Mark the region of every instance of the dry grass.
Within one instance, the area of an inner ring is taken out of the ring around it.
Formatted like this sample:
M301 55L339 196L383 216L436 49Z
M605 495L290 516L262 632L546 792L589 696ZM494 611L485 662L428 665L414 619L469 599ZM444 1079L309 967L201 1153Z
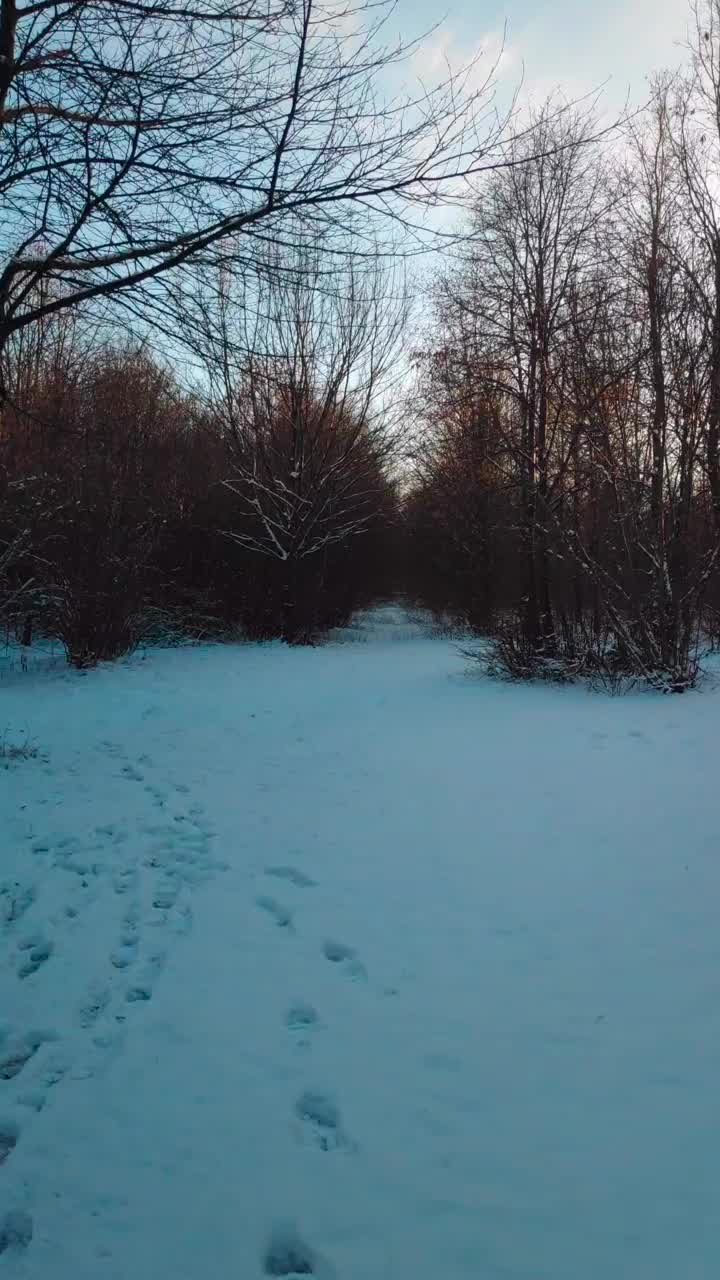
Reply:
M20 740L11 739L6 733L0 739L0 767L7 767L12 764L31 759L37 758L39 754L38 748L34 745L28 737Z

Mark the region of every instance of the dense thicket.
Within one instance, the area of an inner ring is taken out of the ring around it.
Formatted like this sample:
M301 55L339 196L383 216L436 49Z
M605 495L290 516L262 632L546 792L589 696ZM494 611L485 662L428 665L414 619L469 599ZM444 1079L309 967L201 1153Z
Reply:
M381 579L378 541L395 517L395 496L367 422L319 423L318 407L312 395L291 407L279 392L252 436L230 431L221 409L181 390L171 373L137 349L84 348L75 334L44 335L40 352L22 352L11 372L17 394L4 411L0 439L0 584L5 625L28 643L35 632L61 639L71 662L80 667L127 652L141 639L233 635L308 641L347 618ZM322 519L311 545L280 555L263 555L262 540L272 533L272 516L254 501L253 474L264 498L271 484L282 501L296 499L300 517L305 514L304 464L293 438L293 427L332 459L335 488L324 490ZM360 529L338 524L353 495ZM247 485L247 501L238 500Z

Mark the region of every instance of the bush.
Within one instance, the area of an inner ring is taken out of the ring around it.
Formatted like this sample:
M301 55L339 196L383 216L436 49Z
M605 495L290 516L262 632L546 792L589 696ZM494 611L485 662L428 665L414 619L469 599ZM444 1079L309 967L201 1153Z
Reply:
M0 739L0 767L6 768L15 763L37 758L39 754L37 747L26 737L20 740L13 740L5 733Z
M663 692L682 692L695 687L700 671L698 644L687 637L677 650L674 661L663 660L652 631L645 626L634 628L624 621L598 632L586 624L565 622L558 630L551 655L544 653L529 642L519 619L505 624L491 639L489 650L479 658L490 676L513 681L536 680L565 684L582 680L613 693L622 692L638 686Z

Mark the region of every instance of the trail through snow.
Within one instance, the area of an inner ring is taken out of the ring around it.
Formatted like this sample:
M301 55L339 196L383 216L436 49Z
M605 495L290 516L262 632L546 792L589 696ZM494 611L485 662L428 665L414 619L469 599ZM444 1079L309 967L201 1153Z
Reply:
M0 770L0 1280L247 1280L303 1274L336 1280L713 1280L720 1272L720 975L718 785L719 692L615 699L578 690L506 687L471 675L452 641L429 638L401 612L388 608L363 617L336 643L311 651L267 645L156 651L81 676L64 670L9 671L0 683L0 726L11 737L28 730L41 755Z

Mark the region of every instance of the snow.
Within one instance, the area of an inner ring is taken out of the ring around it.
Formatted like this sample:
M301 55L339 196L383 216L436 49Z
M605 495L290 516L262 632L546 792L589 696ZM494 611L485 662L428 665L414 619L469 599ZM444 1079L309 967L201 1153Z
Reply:
M42 662L0 680L0 727L9 742L27 735L40 754L0 769L0 1010L0 1277L4 1280L249 1280L292 1274L347 1280L706 1280L720 1266L720 1104L720 964L717 752L720 694L711 687L679 698L502 685L474 675L451 639L431 638L401 612L389 608L362 616L338 643L311 650L268 645L155 650L81 676Z

